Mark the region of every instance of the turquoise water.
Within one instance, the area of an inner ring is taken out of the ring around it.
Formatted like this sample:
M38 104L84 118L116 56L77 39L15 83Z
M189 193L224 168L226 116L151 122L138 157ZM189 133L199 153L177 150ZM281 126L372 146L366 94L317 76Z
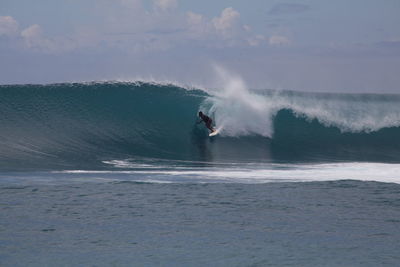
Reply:
M245 88L221 89L187 89L175 86L144 83L79 83L75 84L34 85L18 85L0 86L0 170L18 171L22 169L35 170L84 169L90 170L109 169L110 165L103 161L133 159L161 159L203 162L304 162L382 162L399 163L400 157L400 95L367 95L300 93L285 91L249 91ZM217 126L223 126L221 134L211 140L204 125L196 125L199 109L213 117Z
M400 96L375 94L330 94L267 90L249 90L237 83L223 88L185 88L170 84L105 82L101 83L73 83L42 85L0 85L0 266L276 266L399 266L400 214ZM217 137L210 138L204 125L196 123L199 110L211 116L222 131Z

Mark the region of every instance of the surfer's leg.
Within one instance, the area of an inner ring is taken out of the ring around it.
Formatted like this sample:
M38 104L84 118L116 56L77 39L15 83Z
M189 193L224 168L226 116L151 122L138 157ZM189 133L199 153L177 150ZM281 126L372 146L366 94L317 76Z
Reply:
M212 127L211 123L207 123L206 126L211 132L214 132L214 128Z

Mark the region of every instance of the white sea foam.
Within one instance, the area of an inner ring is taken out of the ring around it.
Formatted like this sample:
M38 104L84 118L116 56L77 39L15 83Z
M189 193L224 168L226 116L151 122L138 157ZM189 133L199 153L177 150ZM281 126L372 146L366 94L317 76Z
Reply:
M217 65L215 69L219 80L215 89L207 91L210 95L202 105L200 109L213 116L218 125L223 125L222 135L229 136L261 135L267 137L273 137L273 119L279 110L287 109L292 111L297 116L311 120L316 119L325 126L333 126L338 128L343 132L371 132L387 127L400 127L400 97L387 95L339 94L304 93L285 91L270 91L262 93L249 90L243 80L238 75L233 75Z
M106 175L109 179L113 177L116 179L152 182L156 181L165 182L218 182L241 183L257 183L280 182L304 182L325 181L348 180L371 181L394 183L400 183L400 164L372 163L350 162L347 163L307 164L281 164L237 165L234 167L212 167L208 168L202 167L162 168L164 167L156 168L128 170L100 171L72 170L57 172L61 173L75 175ZM132 167L136 167L133 163Z

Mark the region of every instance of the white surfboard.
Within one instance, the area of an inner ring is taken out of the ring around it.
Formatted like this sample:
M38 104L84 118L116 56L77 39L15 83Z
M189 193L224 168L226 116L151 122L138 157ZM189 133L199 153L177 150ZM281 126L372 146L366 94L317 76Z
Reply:
M214 131L209 134L210 137L218 135L219 133L222 129L222 127L217 128L215 131Z

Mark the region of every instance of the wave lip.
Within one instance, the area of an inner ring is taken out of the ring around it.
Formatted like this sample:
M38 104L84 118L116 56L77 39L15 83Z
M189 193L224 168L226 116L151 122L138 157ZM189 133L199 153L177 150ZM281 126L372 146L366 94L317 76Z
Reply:
M310 122L315 120L326 127L336 127L343 133L366 133L375 132L385 128L400 127L400 95L346 94L306 93L287 91L277 91L269 90L261 92L250 91L240 84L228 85L233 88L224 90L208 97L203 104L202 108L215 116L216 120L224 126L222 134L228 136L259 135L272 138L274 133L274 121L279 112L283 110L290 110L298 119L304 119Z

